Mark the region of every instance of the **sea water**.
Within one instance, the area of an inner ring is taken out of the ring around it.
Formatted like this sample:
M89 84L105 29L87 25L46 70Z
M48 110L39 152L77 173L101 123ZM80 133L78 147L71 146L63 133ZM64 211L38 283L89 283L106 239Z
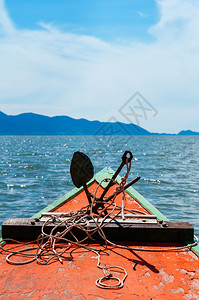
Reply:
M94 166L95 172L99 171L103 168L108 166L116 170L120 163L122 155L125 150L131 150L134 156L132 163L132 167L129 177L129 181L136 176L141 176L141 180L134 185L134 188L155 206L160 211L171 220L190 222L195 228L195 232L199 237L199 157L198 153L199 145L199 136L103 136L0 136L0 224L5 220L9 218L29 217L36 213L52 202L56 200L74 187L70 177L70 163L74 151L81 151L87 154L90 158ZM125 171L120 175L124 175Z

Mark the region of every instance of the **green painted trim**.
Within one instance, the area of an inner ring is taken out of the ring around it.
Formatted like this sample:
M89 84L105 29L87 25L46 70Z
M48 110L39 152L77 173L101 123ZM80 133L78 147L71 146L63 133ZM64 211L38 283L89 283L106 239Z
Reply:
M77 195L82 192L83 188L83 187L79 188L75 188L70 191L66 194L43 209L31 217L32 218L39 218L43 212L47 212L56 208L60 206L64 203L68 202L69 200L73 198ZM88 183L87 185L90 186L95 181L97 181L99 184L103 179L113 177L111 176L115 173L114 172L113 170L109 168L105 168L103 169L97 173L95 175ZM102 185L104 187L109 183L103 182ZM110 171L108 170L110 169Z
M39 218L43 212L47 212L58 207L64 203L69 201L72 198L81 192L82 188L79 189L75 188L63 196L46 207L31 217L32 218Z
M83 191L83 187L79 188L75 188L71 190L71 191L64 195L60 198L47 206L31 217L33 219L41 217L41 215L43 212L47 212L60 206L64 203L68 202L69 200L73 198L79 194ZM105 178L107 177L111 177L112 173L110 175L107 170L109 168L104 168L96 174L95 175L87 184L87 186L90 186L95 181L99 182ZM107 183L103 183L102 185L103 187L107 185ZM112 169L111 171L113 172Z
M191 248L191 249L199 258L199 245L195 245L197 246Z
M132 187L129 187L126 191L130 196L138 200L141 205L149 212L154 215L156 215L158 219L166 221L169 221L169 219L165 216L157 209L147 200ZM96 174L95 178L98 183L105 178L110 178L114 173L114 172L110 167L106 167L108 168L105 168L98 173ZM199 245L197 245L193 247L191 249L199 258ZM119 184L121 180L121 177L119 176L117 176L116 180ZM191 242L186 242L187 245L192 244ZM108 183L104 183L105 187L107 184Z
M105 182L104 180L102 183L101 182L103 180L107 178L112 178L112 177L114 173L114 171L109 167L107 167L103 169L102 170L95 174L95 179L99 185L99 182L103 188L107 186L109 182L110 181Z
M126 191L131 197L136 198L143 207L149 212L154 215L156 215L159 220L169 221L167 220L169 219L165 216L157 209L147 200L132 187L129 187Z
M129 187L126 191L131 197L136 198L139 202L146 210L152 214L156 215L158 219L165 220L163 221L168 221L168 219L158 210L147 200L132 187ZM105 178L111 178L114 173L114 172L111 168L107 167L109 168L104 168L103 170L96 174L95 178L98 183ZM121 177L118 175L116 179L116 180L119 184L121 180Z
M126 191L130 196L138 200L141 205L149 212L157 216L157 218L168 222L168 218L167 218L157 209L147 200L132 187L129 187ZM75 188L70 191L63 196L34 215L30 218L38 218L41 216L42 212L47 212L56 208L67 202L71 199L75 197L77 195L82 192L83 188L82 187L80 188ZM89 187L94 182L100 183L103 179L107 178L111 178L113 176L114 172L110 167L106 167L97 173L95 175L88 184ZM192 251L198 256L199 256L199 245L196 246L191 248ZM119 184L122 178L119 176L117 176L116 180ZM108 183L109 182L102 182L102 186L105 187ZM2 239L0 234L0 242L2 242ZM187 245L191 243L187 242Z
M34 215L30 218L37 218L41 217L41 216L43 212L47 212L56 208L57 208L62 205L62 204L67 202L76 196L83 191L83 187L80 188L75 188L70 191L57 200L52 203ZM95 181L95 177L93 177L88 183L87 185L89 186Z
M191 251L194 252L199 258L199 245L195 245L197 246L191 247ZM187 245L192 244L192 242L190 243L191 242L186 242Z
M5 240L4 242L0 236L0 244L2 248L6 243Z

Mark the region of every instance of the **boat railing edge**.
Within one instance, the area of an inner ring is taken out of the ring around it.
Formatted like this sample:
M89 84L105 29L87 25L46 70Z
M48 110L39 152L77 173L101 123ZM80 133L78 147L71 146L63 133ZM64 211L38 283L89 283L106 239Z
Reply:
M130 187L126 189L126 191L130 196L138 200L138 201L146 210L152 214L157 216L157 218L168 222L168 218L165 216L157 209L146 199L138 192L132 187ZM53 209L54 209L65 202L69 201L72 198L80 193L83 189L83 187L79 188L75 188L70 191L57 200L50 204L46 207L31 217L32 218L38 218L43 214L41 213L49 211ZM114 174L114 170L109 167L106 167L95 174L93 178L88 182L88 186L90 186L95 180L98 184L99 183L105 178L109 178ZM199 258L199 245L197 245L193 247L191 249ZM116 179L116 180L119 184L122 178L118 175ZM2 242L1 231L0 229L0 241L2 247ZM103 182L102 185L104 187L109 183L107 182ZM189 246L190 242L184 242Z
M43 212L51 211L52 210L58 207L63 204L63 203L68 201L77 195L82 192L83 188L84 187L77 188L75 187L67 193L65 194L60 198L56 200L44 208L40 211L33 215L31 218L39 218ZM105 173L107 168L104 168L94 175L94 176L87 184L87 186L89 186L95 181L99 182L100 175L101 176L103 176ZM104 174L102 175L100 174Z
M126 192L132 197L138 200L138 201L146 210L152 214L157 216L158 219L165 221L169 221L169 219L165 216L154 206L136 190L132 187L130 187L126 189ZM108 167L106 167L96 174L96 180L98 183L106 177L108 178L112 175L114 174L114 170L112 168ZM191 247L192 252L194 252L199 258L199 245L198 245ZM118 175L116 179L116 180L118 183L119 184L121 180L121 177ZM187 245L191 244L191 242L187 241L184 243ZM105 185L107 184L106 182Z

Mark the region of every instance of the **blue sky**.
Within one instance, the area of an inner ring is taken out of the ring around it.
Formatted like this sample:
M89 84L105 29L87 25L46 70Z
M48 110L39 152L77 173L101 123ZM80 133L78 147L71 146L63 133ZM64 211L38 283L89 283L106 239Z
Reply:
M198 119L199 111L199 87L198 83L199 73L199 1L193 0L79 0L72 1L66 0L36 0L32 1L22 0L0 0L0 110L8 114L18 114L24 112L33 112L51 116L56 115L67 115L77 118L83 117L92 120L106 121L112 118L124 122L131 121L153 132L168 132L175 133L183 129L191 129L199 132L199 123Z
M149 40L153 37L147 33L148 28L154 24L158 19L158 11L157 6L154 0L132 0L77 0L73 1L69 0L64 1L60 0L56 1L52 0L36 0L32 1L22 0L7 0L6 4L10 17L14 21L18 28L22 29L26 28L33 29L40 29L39 22L51 23L58 27L62 30L80 34L92 35L107 41L121 39L126 39Z

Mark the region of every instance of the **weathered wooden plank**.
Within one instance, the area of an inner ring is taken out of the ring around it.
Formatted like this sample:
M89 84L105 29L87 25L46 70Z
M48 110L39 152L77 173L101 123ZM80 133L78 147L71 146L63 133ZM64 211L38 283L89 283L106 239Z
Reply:
M132 187L131 187L126 190L126 191L129 195L137 199L142 206L148 210L151 214L155 214L159 220L160 219L161 219L165 221L169 220L160 212L148 201L141 195ZM83 188L75 188L69 192L39 212L37 213L33 216L30 218L37 218L41 216L43 212L47 212L56 208L60 206L65 202L67 202L71 199L73 198L80 193L83 189ZM96 180L99 184L99 182L105 178L111 178L114 173L114 172L110 167L106 167L99 172L95 174L95 175L88 184L89 187ZM192 251L198 256L199 256L199 245L192 247ZM187 244L191 243L193 239L187 239ZM118 175L116 179L118 182L119 183L121 179ZM103 182L102 186L104 187L108 184L107 182ZM3 240L1 239L0 239L1 242ZM160 241L155 241L158 242Z
M183 242L187 240L193 241L194 237L194 230L193 226L186 222L172 222L166 221L162 223L157 222L157 224L153 223L130 223L127 221L120 221L115 220L103 227L103 230L107 238L113 241L127 241L150 242ZM32 240L36 240L39 235L40 235L42 226L45 223L39 220L28 219L22 218L24 219L10 219L6 221L2 224L2 238L10 238L21 241L26 240L30 241ZM80 240L86 237L86 232L78 228L73 228L72 233ZM45 226L45 233L49 234L50 232L58 223L56 221L50 223ZM57 231L61 232L66 229L66 225L60 225L57 229ZM90 230L97 228L94 222L90 221ZM93 237L97 240L101 239L98 233L95 233ZM70 233L66 235L66 238L73 239L72 235ZM82 224L85 228L86 226Z

